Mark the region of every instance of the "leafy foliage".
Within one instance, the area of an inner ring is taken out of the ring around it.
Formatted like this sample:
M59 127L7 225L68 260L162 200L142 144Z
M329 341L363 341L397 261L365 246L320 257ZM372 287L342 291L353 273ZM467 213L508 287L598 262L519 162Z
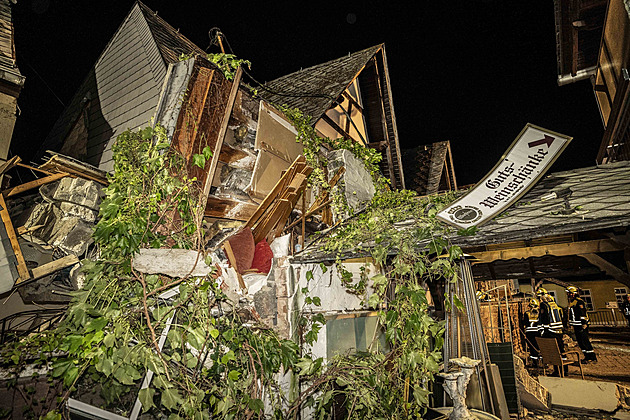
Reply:
M65 319L57 329L3 349L3 359L18 367L26 358L37 357L41 365L51 360L51 376L62 379L67 389L64 398L79 386L89 391L97 387L111 408L126 416L138 394L143 410L170 414L170 419L186 418L201 419L213 416L224 418L261 418L263 414L263 395L274 410L280 413L283 397L276 384L276 374L290 370L298 361L299 347L292 341L279 339L273 331L255 326L247 327L239 312L217 285L213 274L203 278L182 277L174 279L156 275L146 275L132 271L131 260L140 247L174 246L199 250L199 264L205 259L200 246L204 242L200 224L202 213L192 179L186 179L182 158L166 150L164 129L157 127L134 132L128 131L119 136L114 147L115 171L106 190L94 236L101 253L98 261L84 261L85 287L75 294ZM154 374L150 387L138 391L140 381L150 369ZM179 292L168 300L161 293L177 287ZM161 334L165 335L163 348L158 343Z

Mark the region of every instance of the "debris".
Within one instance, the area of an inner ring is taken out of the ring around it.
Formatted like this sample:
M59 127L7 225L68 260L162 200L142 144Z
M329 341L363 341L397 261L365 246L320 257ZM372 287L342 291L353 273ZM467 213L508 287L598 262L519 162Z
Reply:
M137 255L133 258L133 269L146 274L163 274L172 277L184 277L188 275L196 277L206 276L212 272L215 268L205 264L203 255L194 250L178 249L141 249Z
M253 259L251 266L252 269L255 269L259 272L267 274L270 271L274 255L269 245L265 239L256 244Z
M345 167L345 171L340 182L334 188L334 190L340 190L345 196L348 206L355 212L359 211L363 208L364 204L370 201L375 193L375 188L371 176L365 168L364 163L353 155L349 150L341 149L332 151L328 155L328 173L331 178L341 166ZM335 215L335 220L348 217L346 214Z
M246 227L252 228L255 244L265 238L269 241L280 235L286 223L291 212L297 203L299 197L305 191L307 179L313 169L306 163L306 159L300 155L295 160L261 203L256 211L246 223Z
M554 407L559 407L571 409L601 411L612 412L616 410L619 404L617 396L617 385L614 383L576 379L543 376L539 376L539 381L541 385L548 389L552 397L552 403Z

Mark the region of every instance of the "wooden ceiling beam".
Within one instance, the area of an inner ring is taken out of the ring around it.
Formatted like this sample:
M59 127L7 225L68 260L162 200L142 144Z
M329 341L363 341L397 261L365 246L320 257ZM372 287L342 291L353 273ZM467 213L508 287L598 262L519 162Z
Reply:
M470 252L477 260L473 263L488 263L497 260L524 259L532 257L541 257L546 255L561 256L565 256L614 251L620 251L624 249L623 245L611 239L600 239L587 241L557 244L544 245L497 250L496 251Z
M600 256L593 253L587 253L585 254L579 254L580 257L584 258L588 261L595 266L599 268L607 274L611 276L621 283L626 285L630 285L630 275L627 274L622 270L613 264L606 260Z

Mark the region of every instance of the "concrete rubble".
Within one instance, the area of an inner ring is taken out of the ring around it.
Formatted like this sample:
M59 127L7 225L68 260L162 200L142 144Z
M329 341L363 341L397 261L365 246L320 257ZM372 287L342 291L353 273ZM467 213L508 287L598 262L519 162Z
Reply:
M67 254L72 254L78 256L84 255L93 241L92 236L93 227L97 219L99 207L103 194L101 185L96 182L79 178L71 178L67 177L56 182L41 186L39 192L42 199L30 210L30 214L23 227L35 229L30 233L32 239L40 241L40 243L59 248Z
M341 191L347 201L349 207L355 212L360 211L371 200L375 193L375 188L372 181L372 177L367 171L363 162L356 157L349 151L343 149L332 151L328 153L328 177L330 180L341 166L345 167L345 171L340 181L333 189L333 191ZM334 215L337 218L344 218L348 216L347 214Z
M594 381L568 378L564 378L545 376L539 376L539 383L548 390L551 395L552 405L557 408L569 409L581 411L597 411L612 412L616 410L620 404L618 395L617 384L608 382Z

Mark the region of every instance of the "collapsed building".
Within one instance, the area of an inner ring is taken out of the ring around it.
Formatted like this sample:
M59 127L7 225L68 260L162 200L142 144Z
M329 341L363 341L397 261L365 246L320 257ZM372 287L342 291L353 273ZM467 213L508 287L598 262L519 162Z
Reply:
M200 49L141 2L136 2L45 139L39 153L46 163L28 166L15 157L2 167L2 174L23 166L39 175L35 180L4 190L3 225L7 234L3 242L9 263L4 268L0 291L8 297L2 316L5 334L32 332L49 325L53 313L58 317L69 300L68 293L81 285L79 259L94 256L91 235L104 188L108 183L107 172L113 169L111 148L117 136L127 129L133 130L160 123L166 130L172 149L180 153L187 162L188 177L194 177L207 199L204 214L210 237L209 248L230 248L228 237L240 231L251 231L247 245L221 251L229 256L231 264L226 261L226 272L233 271L238 291L249 288L244 277L252 264L237 264L244 248L250 253L261 240L271 243L276 237L290 234L285 253L292 254L296 244L303 245L306 232L334 223L329 199L316 201L306 181L311 170L301 155L303 146L295 141L297 131L278 108L284 105L301 110L319 133L330 138L347 137L382 154L381 169L395 189L405 186L384 44L379 45L287 75L261 86L258 97L242 82L240 70L230 80ZM351 205L357 209L375 193L368 174L353 154L332 152L329 183L343 185ZM214 152L211 161L202 169L192 164L194 155L208 147ZM301 214L303 222L295 221L296 214Z

